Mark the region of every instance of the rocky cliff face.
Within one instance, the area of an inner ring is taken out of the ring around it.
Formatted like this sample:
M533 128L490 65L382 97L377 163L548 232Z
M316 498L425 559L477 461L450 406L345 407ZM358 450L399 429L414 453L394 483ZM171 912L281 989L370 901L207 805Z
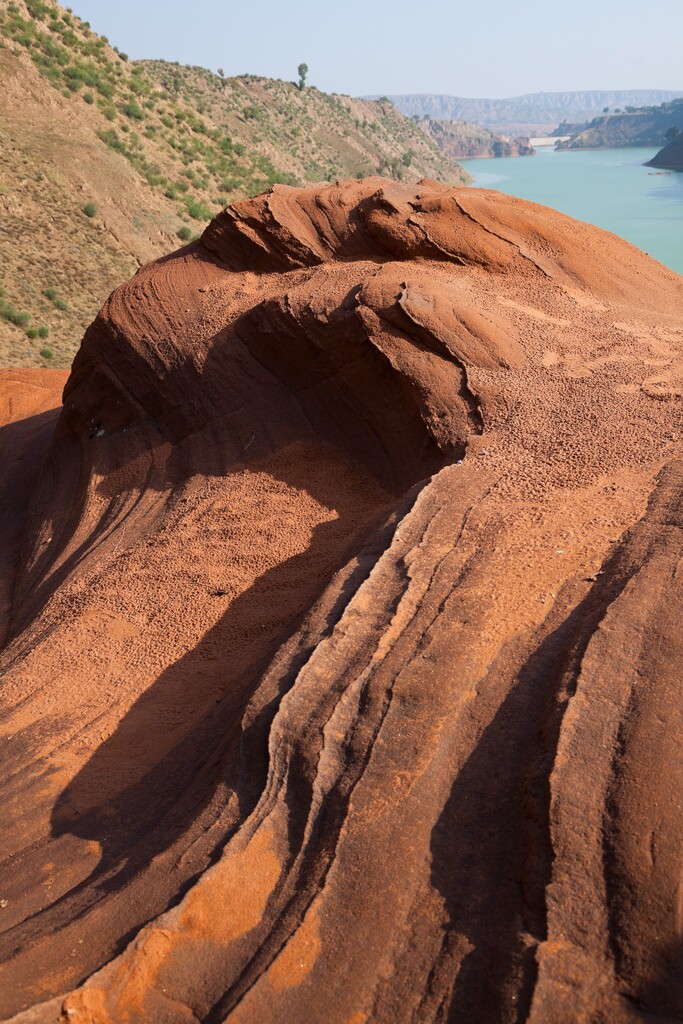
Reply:
M496 192L368 179L301 189L280 186L221 212L196 243L143 268L112 295L85 336L57 412L54 379L3 372L3 549L2 758L0 1012L15 1024L61 1020L85 1024L439 1022L446 1020L541 1024L675 1020L683 1013L677 903L681 863L681 651L683 280L611 234Z
M422 129L437 145L444 153L455 159L486 157L521 156L533 155L534 151L527 138L510 138L487 130L464 121L438 121L427 119L419 123Z

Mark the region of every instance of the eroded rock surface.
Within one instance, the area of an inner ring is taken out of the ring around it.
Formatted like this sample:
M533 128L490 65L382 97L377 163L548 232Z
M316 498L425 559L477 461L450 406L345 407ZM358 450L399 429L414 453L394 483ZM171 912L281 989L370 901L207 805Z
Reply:
M16 398L5 409L0 444L22 464L0 498L13 511L3 565L2 743L4 823L1 845L0 1013L13 1021L363 1024L367 1022L668 1022L681 1019L681 651L683 279L617 238L543 208L492 192L369 179L299 190L282 187L222 212L195 244L146 267L113 294L83 340L57 417L36 399L15 424L22 379L2 377Z

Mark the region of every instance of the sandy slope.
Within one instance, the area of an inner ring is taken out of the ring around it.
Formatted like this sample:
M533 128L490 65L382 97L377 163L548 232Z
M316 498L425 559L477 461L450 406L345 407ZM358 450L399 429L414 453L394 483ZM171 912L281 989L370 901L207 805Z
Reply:
M20 557L5 561L12 597L2 696L3 800L0 1008L5 1018L26 1021L129 1022L521 1022L672 1021L680 1018L680 689L682 279L613 236L511 197L438 185L401 186L376 178L299 190L281 187L220 214L197 243L142 270L111 297L82 342L51 443L52 420L24 421L35 481ZM2 383L22 393L16 373ZM46 404L27 398L28 415Z

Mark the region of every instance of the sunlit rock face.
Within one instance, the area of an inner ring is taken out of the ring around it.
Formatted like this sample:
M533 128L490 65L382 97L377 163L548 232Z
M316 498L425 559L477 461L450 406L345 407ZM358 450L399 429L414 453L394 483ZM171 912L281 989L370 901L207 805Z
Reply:
M683 280L618 238L544 208L492 192L370 179L297 189L282 186L221 212L197 242L146 267L113 294L85 336L57 413L57 375L0 373L2 556L2 783L7 811L0 843L0 1009L5 1020L93 1024L493 1022L673 1021L683 1013L677 895L680 877L681 435Z

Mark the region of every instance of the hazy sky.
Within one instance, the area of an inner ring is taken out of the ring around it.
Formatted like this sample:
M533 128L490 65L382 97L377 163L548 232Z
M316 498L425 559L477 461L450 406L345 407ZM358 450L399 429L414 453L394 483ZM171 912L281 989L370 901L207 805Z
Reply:
M343 0L334 4L319 0L115 0L70 0L76 13L133 58L163 58L210 68L223 67L228 75L251 73L294 80L299 62L309 63L309 81L323 90L354 94L430 92L476 97L503 97L538 91L651 88L683 89L683 0L513 0L418 0Z

